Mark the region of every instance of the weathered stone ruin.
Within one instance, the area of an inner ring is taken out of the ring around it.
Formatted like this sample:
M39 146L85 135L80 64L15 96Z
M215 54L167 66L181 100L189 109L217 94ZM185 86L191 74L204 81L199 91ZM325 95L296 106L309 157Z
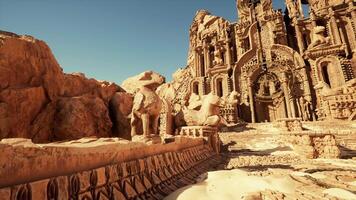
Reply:
M238 118L248 122L272 122L282 118L301 118L306 121L329 119L348 119L353 120L355 115L355 86L354 81L356 70L353 62L356 58L355 50L356 46L355 37L355 13L353 1L300 1L286 0L287 9L285 16L282 11L273 9L271 0L264 0L254 5L248 0L237 0L238 21L232 23L205 10L198 11L190 28L190 41L188 63L184 72L177 72L186 78L174 78L177 94L172 103L185 104L190 94L204 95L212 93L224 99L233 93L237 94L239 105L232 108L228 105L221 109L222 115L233 112L234 119L225 119L231 122L236 122ZM309 4L310 10L303 10L302 4ZM310 12L309 18L303 15ZM189 76L189 84L186 83Z
M294 192L290 193L273 188L246 193L240 199L329 199L336 198L334 193L325 190L337 189L355 194L356 121L356 9L354 0L286 0L286 11L272 9L272 0L236 0L238 19L233 23L204 10L197 11L190 28L187 66L175 72L171 82L166 83L165 78L156 72L148 71L127 79L119 86L114 83L87 78L83 73L65 74L46 44L30 36L22 36L0 30L0 199L163 199L180 188L197 182L197 178L206 172L218 169L244 169L249 177L284 176L293 181ZM213 191L215 187L211 187L202 191Z

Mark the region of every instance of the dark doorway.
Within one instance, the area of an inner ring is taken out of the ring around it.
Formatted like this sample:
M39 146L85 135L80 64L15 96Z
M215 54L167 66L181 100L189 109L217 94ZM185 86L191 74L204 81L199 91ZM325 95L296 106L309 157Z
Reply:
M324 82L328 84L330 86L331 86L330 83L329 75L328 70L328 66L327 65L323 65L322 67L322 71Z

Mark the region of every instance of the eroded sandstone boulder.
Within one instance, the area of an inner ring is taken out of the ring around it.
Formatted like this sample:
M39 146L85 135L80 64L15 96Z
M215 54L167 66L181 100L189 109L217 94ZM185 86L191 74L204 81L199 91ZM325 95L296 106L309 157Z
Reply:
M57 113L55 117L54 128L54 137L59 140L72 139L78 139L84 137L94 136L101 137L108 137L111 135L111 131L112 123L109 117L109 113L107 108L103 100L98 97L92 96L83 96L79 97L62 98L58 101L57 106Z
M137 92L142 86L144 86L151 85L149 86L155 89L157 88L164 83L165 83L165 77L155 72L151 71L145 71L140 74L129 78L123 81L122 85L121 85L125 91L126 91L133 94Z
M124 90L114 83L105 81L98 81L92 78L87 78L84 74L80 73L74 73L72 74L65 74L65 83L63 88L64 90L64 96L69 97L84 95L94 95L100 97L104 102L108 103L112 96L117 92L123 92Z

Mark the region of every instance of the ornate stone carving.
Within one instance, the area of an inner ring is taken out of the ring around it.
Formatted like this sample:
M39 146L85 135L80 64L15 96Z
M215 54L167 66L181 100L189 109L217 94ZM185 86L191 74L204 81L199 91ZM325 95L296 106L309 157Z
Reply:
M142 82L141 86L138 91L135 95L133 104L131 122L131 135L132 137L138 134L143 134L144 137L148 137L152 134L153 135L157 135L158 131L158 127L159 117L162 106L162 102L158 95L155 92L158 86L163 82L161 78L153 76L154 74L151 72L146 72L142 74L140 79Z
M315 28L314 26L311 36L311 43L308 47L308 49L311 49L316 47L325 46L330 44L330 37L325 37L324 35L325 31L325 27L321 26L316 26Z
M182 113L182 115L175 120L177 121L178 119L178 124L182 124L181 120L182 121L184 121L186 125L191 126L207 126L216 127L220 124L221 120L220 113L220 106L221 102L219 97L211 93L210 94L202 96L201 98L198 96L193 94L191 97L188 107L183 108Z

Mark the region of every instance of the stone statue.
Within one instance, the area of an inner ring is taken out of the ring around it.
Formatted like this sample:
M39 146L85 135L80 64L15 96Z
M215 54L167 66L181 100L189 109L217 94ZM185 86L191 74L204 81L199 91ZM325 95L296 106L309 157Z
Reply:
M321 26L315 26L312 32L311 39L312 40L311 43L308 48L309 49L322 45L325 45L330 44L330 37L324 37L325 27Z
M214 57L213 64L215 65L222 64L222 60L221 55L219 48L220 47L216 47L214 53Z
M238 99L240 95L238 92L234 91L233 90L227 98L227 102L233 106L237 106L239 102L239 99Z
M301 114L302 118L304 121L308 121L310 120L311 112L310 107L311 105L312 104L303 97L300 97L299 102L301 109Z
M156 75L155 73L149 72L143 72L139 81L141 86L137 92L134 97L131 121L131 135L132 137L138 134L142 133L145 138L152 134L156 136L158 129L158 125L160 113L162 106L162 102L158 95L154 92L157 88L163 82L161 77ZM142 125L142 130L141 127L141 123Z
M184 120L188 126L208 126L217 127L220 123L221 119L220 114L220 106L221 102L220 98L216 95L215 95L211 93L207 95L205 95L197 102L191 101L190 104L194 104L194 106L190 106L187 108L183 108L183 114ZM196 106L200 103L202 103L200 107ZM193 108L195 109L189 109L189 107ZM198 99L195 96L194 99Z

